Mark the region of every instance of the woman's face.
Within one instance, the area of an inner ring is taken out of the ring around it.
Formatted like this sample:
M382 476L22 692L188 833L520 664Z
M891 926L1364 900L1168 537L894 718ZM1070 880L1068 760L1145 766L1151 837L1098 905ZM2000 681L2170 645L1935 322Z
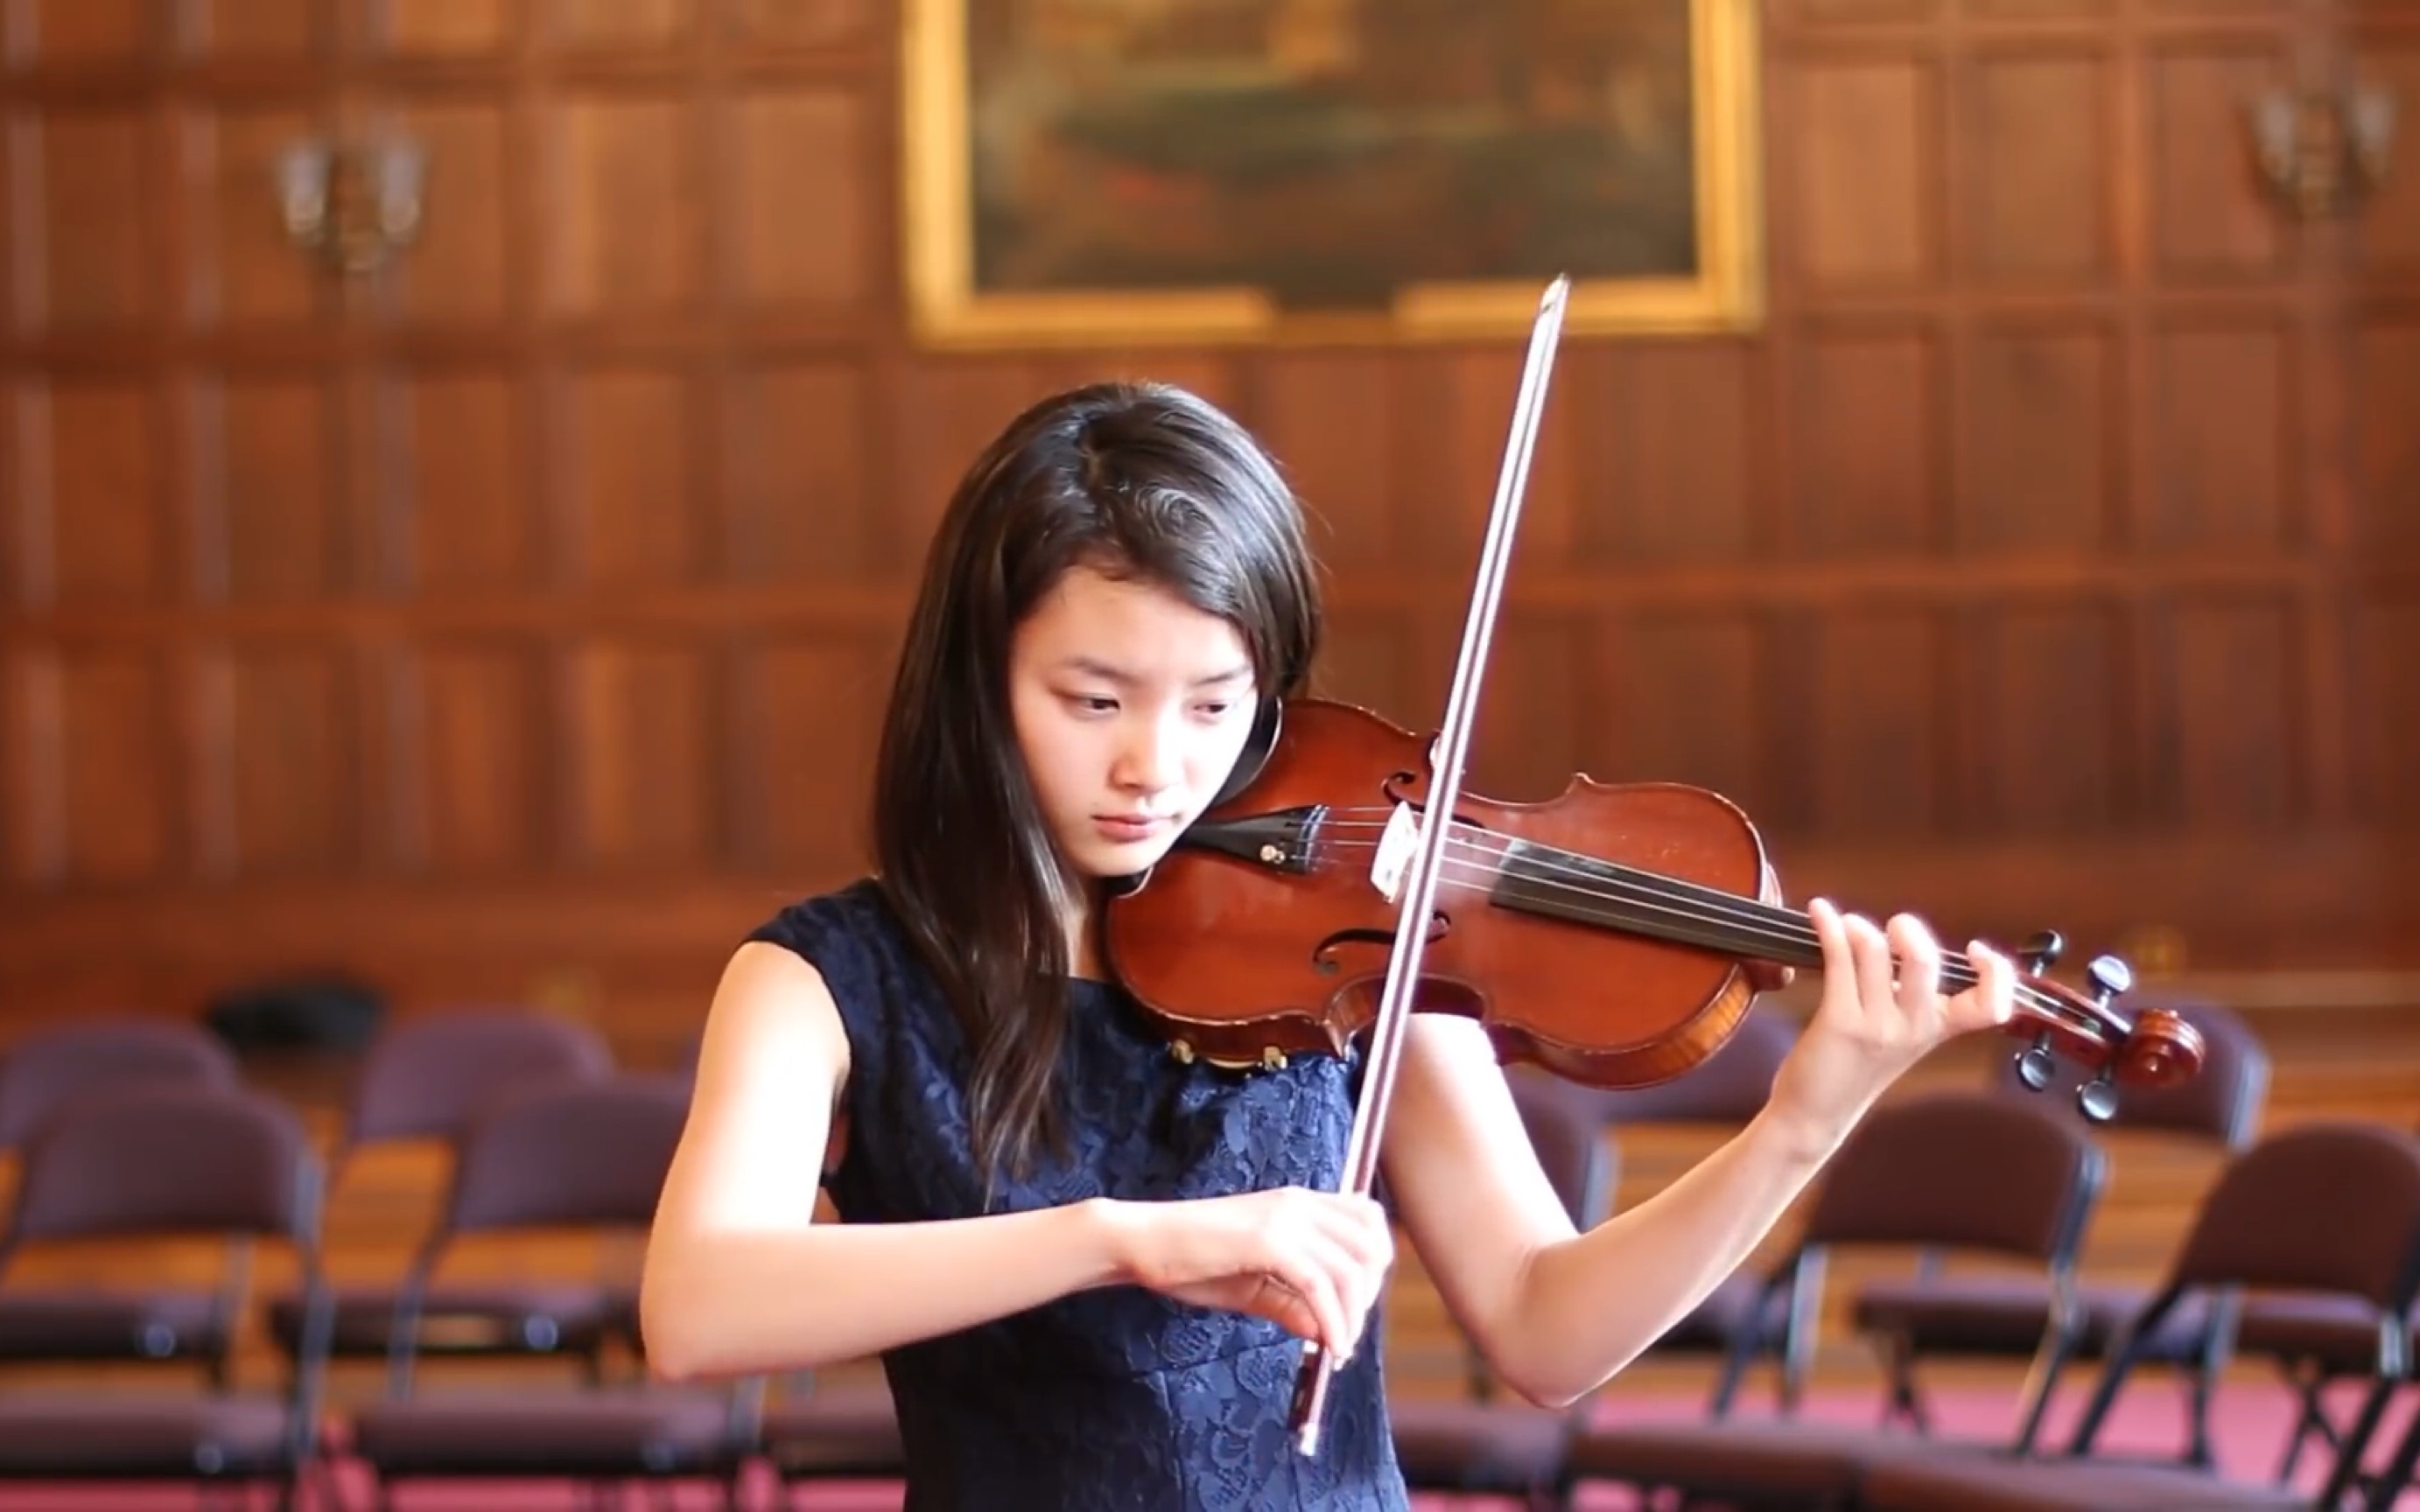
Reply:
M1010 655L1009 691L1014 722L1037 801L1062 852L1080 873L1093 879L1131 874L1151 867L1215 796L1237 761L1253 726L1257 697L1248 646L1233 625L1149 583L1115 579L1080 564L1069 571L1018 627Z

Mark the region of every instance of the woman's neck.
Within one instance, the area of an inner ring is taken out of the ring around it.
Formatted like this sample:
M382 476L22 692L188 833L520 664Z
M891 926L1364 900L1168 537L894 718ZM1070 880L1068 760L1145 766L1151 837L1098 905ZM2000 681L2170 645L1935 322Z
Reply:
M1069 971L1074 978L1103 979L1108 974L1097 945L1097 933L1094 927L1098 912L1099 887L1097 884L1088 884L1070 911L1066 921Z

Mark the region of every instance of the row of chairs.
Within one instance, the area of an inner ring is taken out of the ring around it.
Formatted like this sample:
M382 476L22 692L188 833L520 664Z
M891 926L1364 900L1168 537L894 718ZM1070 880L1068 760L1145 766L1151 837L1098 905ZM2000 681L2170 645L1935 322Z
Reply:
M2068 1454L2090 1452L2119 1381L2147 1362L2181 1368L2192 1395L2181 1462L2145 1473L2146 1505L2312 1505L2287 1488L2305 1443L2324 1441L2336 1457L2328 1507L2362 1486L2382 1508L2411 1478L2420 1426L2377 1478L2359 1480L2355 1469L2413 1343L2412 1276L2394 1267L2420 1268L2420 1207L2397 1208L2393 1175L2414 1147L2405 1131L2352 1126L2293 1131L2255 1144L2270 1074L2267 1056L2240 1018L2211 1003L2171 1003L2202 1029L2211 1053L2197 1081L2126 1103L2120 1121L2207 1140L2224 1165L2163 1291L2082 1282L2077 1258L2109 1174L2108 1151L2060 1102L2023 1089L2011 1073L1984 1088L1905 1100L1877 1110L1828 1165L1794 1247L1769 1272L1741 1272L1658 1347L1718 1351L1723 1362L1705 1422L1669 1427L1593 1425L1588 1407L1555 1414L1489 1400L1396 1404L1398 1453L1417 1488L1526 1494L1535 1506L1563 1505L1578 1482L1606 1480L1738 1504L1864 1506L1869 1469L1934 1446L1913 1379L1917 1358L1962 1354L2030 1360L2009 1458L2055 1458L2038 1442L2061 1369L2087 1358L2104 1364L2100 1391ZM1604 1216L1617 1144L1606 1125L1754 1111L1790 1041L1786 1026L1752 1024L1700 1072L1645 1093L1595 1094L1515 1072L1514 1086L1534 1145L1579 1224ZM1885 1422L1874 1435L1844 1435L1792 1423L1812 1347L1825 1257L1849 1246L1915 1249L1920 1260L1913 1277L1869 1282L1851 1299L1850 1317L1889 1366ZM2274 1487L2228 1486L2212 1479L2209 1403L2217 1374L2238 1354L2271 1359L2301 1397L2301 1415ZM2003 1483L1999 1460L1955 1460L2018 1500L1995 1501L1968 1486L1918 1482L1924 1495L1881 1505L2129 1506L2102 1482ZM1782 1421L1745 1423L1731 1416L1743 1376L1762 1357L1780 1364ZM2323 1387L2349 1379L2371 1387L2356 1422L2339 1430L2321 1410ZM1943 1269L1952 1255L2002 1262L1980 1274ZM1900 1417L1917 1433L1883 1433Z
M443 1015L401 1026L366 1056L333 1160L384 1140L434 1135L453 1145L456 1167L444 1210L396 1285L297 1291L271 1300L268 1320L294 1372L282 1413L224 1405L234 1293L115 1300L0 1289L0 1359L202 1359L221 1394L182 1416L135 1424L120 1402L71 1432L65 1400L29 1400L0 1415L0 1471L25 1474L123 1473L138 1463L168 1474L297 1473L318 1450L318 1373L333 1356L385 1357L388 1398L355 1415L351 1445L381 1487L411 1475L523 1473L604 1477L696 1473L732 1481L750 1457L769 1458L786 1479L895 1474L897 1436L880 1394L788 1394L768 1408L762 1381L717 1393L591 1391L578 1396L415 1396L412 1365L429 1352L571 1356L601 1388L606 1340L636 1335L628 1284L441 1285L432 1273L456 1236L510 1227L644 1226L686 1110L686 1082L617 1073L602 1042L581 1026L504 1010ZM2091 1322L2073 1260L2106 1161L2055 1103L1993 1094L1885 1108L1832 1164L1797 1251L1771 1273L1735 1276L1662 1347L1713 1350L1725 1362L1709 1423L1719 1430L1750 1362L1777 1358L1788 1406L1802 1383L1826 1250L1876 1242L2024 1256L2046 1271L2032 1293L1993 1277L1986 1298L2006 1316L2039 1307L2040 1322L1983 1335L2042 1360L2018 1448L2029 1448L2057 1361L2091 1353ZM0 1264L23 1242L159 1225L276 1234L315 1254L323 1167L284 1109L243 1090L223 1048L184 1025L84 1026L21 1044L0 1065L0 1140L21 1151L19 1199ZM1608 1125L1752 1115L1792 1033L1778 1016L1759 1015L1699 1073L1642 1093L1603 1094L1522 1074L1514 1082L1535 1146L1578 1223L1610 1208L1615 1150ZM1473 1404L1399 1403L1399 1452L1415 1485L1440 1489L1515 1489L1558 1502L1579 1478L1632 1478L1608 1437L1578 1418L1501 1404L1475 1361ZM2240 1323L2238 1348L2258 1346L2266 1317L2277 1357L2306 1384L2306 1434L2344 1441L2318 1410L2317 1381L2381 1370L2370 1303L2338 1299L2206 1311L2172 1357L2214 1369L2213 1320ZM2196 1092L2139 1100L2125 1116L2138 1122L2207 1132L2240 1151L2257 1120L2267 1061L2229 1014L2193 1010L2213 1050ZM1921 1326L1928 1306L1958 1321L1963 1278L1931 1273L1907 1288L1869 1288L1855 1315L1890 1348L1901 1406L1914 1401L1905 1365L1943 1342ZM2099 1299L2136 1361L2170 1330L2129 1331L2137 1304L2107 1290ZM1730 1474L1733 1439L1720 1433L1700 1447ZM1987 1203L1975 1200L1979 1164L1998 1173ZM194 1206L216 1189L234 1205L210 1214ZM226 1178L248 1158L250 1185Z
M85 1023L31 1037L0 1059L0 1148L14 1157L16 1191L0 1245L0 1362L14 1366L116 1362L200 1368L194 1390L165 1394L45 1388L0 1396L0 1477L49 1480L166 1478L212 1486L272 1486L286 1506L316 1477L330 1506L346 1504L338 1459L366 1473L379 1505L400 1482L522 1476L592 1483L706 1477L733 1497L743 1467L766 1456L807 1473L896 1471L899 1450L886 1402L821 1392L768 1406L768 1381L681 1389L612 1375L605 1364L617 1339L638 1353L634 1277L463 1283L440 1274L460 1240L533 1229L630 1235L649 1223L688 1111L689 1076L622 1071L592 1030L535 1012L506 1009L453 1011L398 1025L365 1056L334 1149L323 1154L290 1104L243 1082L233 1056L200 1028L167 1020ZM373 1146L427 1137L446 1146L451 1167L442 1206L400 1275L379 1285L333 1287L320 1266L326 1194L346 1161ZM18 1273L25 1247L61 1242L153 1242L183 1235L227 1242L222 1285L206 1290L35 1284ZM236 1390L234 1360L254 1242L279 1242L293 1255L298 1284L266 1299L259 1318L285 1370L275 1392ZM419 1362L433 1358L575 1362L575 1388L419 1389ZM384 1360L384 1393L330 1425L325 1383L334 1361Z

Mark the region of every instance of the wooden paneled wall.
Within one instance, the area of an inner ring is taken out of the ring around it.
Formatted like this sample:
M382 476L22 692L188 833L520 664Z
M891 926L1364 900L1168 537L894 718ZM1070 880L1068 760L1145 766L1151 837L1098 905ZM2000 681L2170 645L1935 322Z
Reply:
M1518 359L1513 346L924 355L908 347L898 306L894 15L870 0L23 1L8 7L0 130L0 1007L22 1017L101 1000L184 1003L237 976L309 964L355 967L410 998L533 993L658 1043L688 1030L731 939L787 897L856 870L867 750L911 571L955 470L1009 412L1051 386L1113 371L1183 380L1232 407L1269 440L1318 515L1335 592L1327 687L1420 724L1439 702ZM1564 354L1481 733L1480 787L1544 796L1571 774L1698 780L1735 795L1770 832L1789 887L1927 909L1949 930L2061 927L2093 944L2179 940L2196 964L2379 961L2409 924L2420 697L2398 665L2420 642L2412 407L2420 380L2420 175L2397 174L2356 219L2301 224L2265 196L2239 121L2245 91L2350 59L2384 83L2420 84L2411 11L2218 0L1778 0L1765 17L1771 321L1745 338L1571 342ZM340 280L283 241L271 181L274 150L302 132L386 123L429 149L424 233L383 271Z

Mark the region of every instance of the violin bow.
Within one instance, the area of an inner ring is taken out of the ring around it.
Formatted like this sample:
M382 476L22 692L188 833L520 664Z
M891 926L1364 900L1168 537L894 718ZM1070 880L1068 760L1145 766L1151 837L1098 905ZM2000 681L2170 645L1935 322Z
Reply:
M1399 888L1399 912L1345 1163L1345 1192L1367 1196L1373 1189L1378 1167L1377 1151L1389 1105L1404 1033L1411 1014L1445 847L1450 835L1478 700L1571 286L1568 275L1559 275L1544 290L1533 325L1450 690L1431 761L1432 776L1425 810L1433 822L1419 825L1418 841ZM1303 1456L1316 1456L1334 1359L1314 1341L1306 1343L1293 1402L1292 1427Z

